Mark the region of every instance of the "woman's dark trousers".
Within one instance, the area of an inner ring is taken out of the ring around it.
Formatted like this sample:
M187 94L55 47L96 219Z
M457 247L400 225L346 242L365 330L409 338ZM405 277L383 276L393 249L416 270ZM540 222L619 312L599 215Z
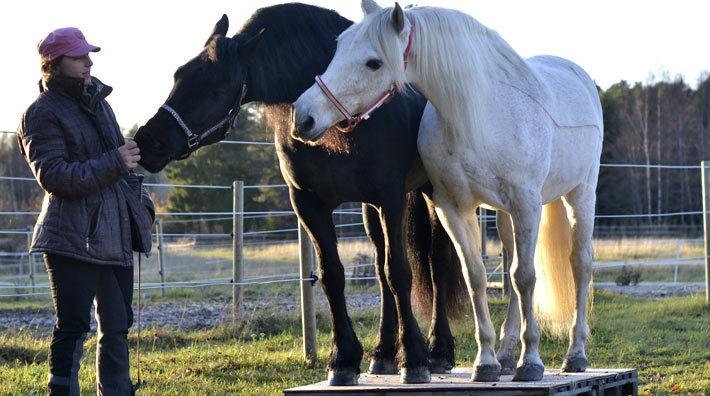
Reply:
M114 266L93 264L54 254L45 254L45 263L47 268L57 320L53 331L49 357L49 395L79 395L79 383L78 374L81 356L83 355L83 344L90 329L90 313L93 301L96 308L96 319L98 324L96 361L97 379L97 395L131 395L132 388L129 372L129 364L127 335L133 321L132 303L133 285L133 266Z

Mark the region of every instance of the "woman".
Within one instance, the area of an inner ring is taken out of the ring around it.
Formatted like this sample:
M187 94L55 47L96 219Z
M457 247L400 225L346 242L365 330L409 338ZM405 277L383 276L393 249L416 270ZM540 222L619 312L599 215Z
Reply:
M123 395L133 393L129 370L127 334L133 320L132 304L133 284L133 250L148 253L151 248L151 230L154 214L151 199L141 184L142 176L132 172L140 159L138 146L131 139L125 143L112 110L105 99L113 89L91 76L91 53L101 49L88 43L77 28L62 28L52 31L38 46L43 77L40 83L40 95L24 114L17 132L21 150L39 184L45 191L43 205L34 230L31 251L44 253L57 319L53 332L49 356L49 394L79 395L78 369L86 334L90 329L90 311L93 301L96 305L97 333L97 394Z

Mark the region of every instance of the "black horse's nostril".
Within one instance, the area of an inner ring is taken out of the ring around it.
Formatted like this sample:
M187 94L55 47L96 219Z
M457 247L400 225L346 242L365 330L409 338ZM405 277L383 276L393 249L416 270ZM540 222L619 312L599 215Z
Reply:
M300 134L310 131L315 125L315 121L312 116L308 116L307 118L297 125L297 132Z

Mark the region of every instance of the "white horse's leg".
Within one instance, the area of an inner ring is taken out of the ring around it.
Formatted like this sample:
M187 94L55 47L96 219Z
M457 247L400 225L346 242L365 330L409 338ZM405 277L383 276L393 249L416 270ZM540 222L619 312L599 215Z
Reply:
M452 202L450 197L446 197L434 191L434 200L437 212L447 232L454 242L462 266L464 277L468 287L473 306L476 325L476 339L478 347L478 352L474 364L472 380L491 382L499 380L501 370L501 366L494 353L495 343L495 331L489 313L487 298L487 280L485 267L482 260L480 242L480 232L475 213L475 207L461 205L461 202Z
M499 348L496 356L502 367L502 374L506 375L513 373L516 367L515 350L517 346L520 335L520 314L517 293L511 292L508 306L507 315L501 326L499 338L500 342ZM515 262L515 249L513 227L509 214L498 209L497 214L497 227L500 238L510 260ZM508 268L512 267L511 263Z
M544 366L539 354L539 344L540 334L537 323L534 317L534 309L533 294L536 281L534 263L535 249L541 216L542 208L539 193L528 190L514 189L511 199L515 206L511 212L514 228L516 259L511 267L512 281L514 289L518 295L522 320L521 335L522 349L513 380L518 381L537 381L543 378Z
M570 331L570 344L562 366L562 371L569 372L582 372L586 370L588 362L585 352L585 346L589 333L587 322L587 306L589 287L592 276L593 249L592 240L594 224L595 202L596 198L594 185L584 183L566 195L564 199L568 205L568 209L572 227L572 253L570 257L574 276L576 297L576 306L573 325Z

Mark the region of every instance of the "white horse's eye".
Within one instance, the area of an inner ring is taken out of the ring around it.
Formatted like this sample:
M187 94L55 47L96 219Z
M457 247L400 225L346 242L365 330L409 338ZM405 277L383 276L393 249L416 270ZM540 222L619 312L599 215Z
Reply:
M382 65L383 63L381 60L377 59L371 59L366 62L366 66L370 69L374 71L374 70L378 70Z

